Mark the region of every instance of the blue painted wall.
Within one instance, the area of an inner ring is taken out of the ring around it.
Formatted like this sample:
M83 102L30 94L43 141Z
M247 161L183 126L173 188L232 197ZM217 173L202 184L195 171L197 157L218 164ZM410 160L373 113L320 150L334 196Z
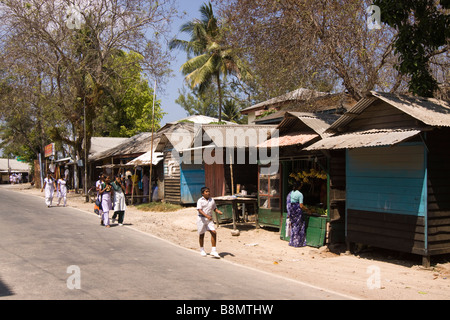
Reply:
M201 188L205 186L205 173L203 165L190 165L182 164L180 167L180 173L181 195L181 204L189 204L196 203L201 196Z
M420 143L415 144L407 144L391 147L362 148L347 150L347 209L351 209L368 211L421 216L425 216L427 208L426 161L425 147Z

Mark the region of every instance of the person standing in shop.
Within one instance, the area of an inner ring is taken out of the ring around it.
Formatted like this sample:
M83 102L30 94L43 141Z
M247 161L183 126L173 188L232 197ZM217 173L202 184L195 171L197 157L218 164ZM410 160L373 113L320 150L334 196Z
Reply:
M287 217L290 223L290 237L289 246L296 247L302 247L306 246L306 221L304 215L310 210L304 206L303 202L304 196L300 191L301 187L301 183L295 181L293 189L289 194L288 193L286 206L287 210Z

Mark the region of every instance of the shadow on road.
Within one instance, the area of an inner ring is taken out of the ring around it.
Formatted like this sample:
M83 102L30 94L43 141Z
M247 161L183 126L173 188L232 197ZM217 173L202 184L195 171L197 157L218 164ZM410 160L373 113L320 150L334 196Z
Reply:
M4 297L14 295L14 292L3 282L1 278L0 279L0 297Z

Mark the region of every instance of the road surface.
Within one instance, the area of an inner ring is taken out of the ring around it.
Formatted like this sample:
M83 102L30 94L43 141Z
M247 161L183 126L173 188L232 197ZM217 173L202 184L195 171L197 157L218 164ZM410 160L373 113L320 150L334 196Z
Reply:
M47 208L42 198L11 191L0 188L0 299L23 300L23 299L106 300L117 299L164 300L286 300L325 299L348 299L349 297L298 282L230 263L222 259L204 258L197 252L179 247L134 229L130 226L105 228L100 226L96 215L68 207L57 207Z

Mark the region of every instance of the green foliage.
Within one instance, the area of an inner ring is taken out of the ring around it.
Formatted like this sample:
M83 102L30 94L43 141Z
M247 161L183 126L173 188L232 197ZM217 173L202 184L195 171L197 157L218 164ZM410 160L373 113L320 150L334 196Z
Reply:
M218 117L217 108L218 104L217 97L217 93L213 87L209 87L204 92L200 92L195 89L190 92L187 92L186 88L182 88L179 92L179 97L174 101L181 106L186 110L189 115L195 115L199 114L212 117Z
M182 32L189 34L190 41L175 39L170 42L170 49L178 48L186 51L188 57L188 61L182 65L181 70L185 77L191 88L198 90L198 93L203 93L215 83L217 86L217 92L219 101L218 106L218 117L221 122L223 103L223 83L228 75L243 76L249 76L245 70L244 63L236 54L235 50L224 43L224 27L220 25L217 18L214 14L211 3L205 4L200 7L201 18L184 24L181 28Z
M111 69L116 70L117 75L111 79L111 87L113 92L104 105L102 111L97 120L96 133L99 135L117 137L129 137L142 132L150 132L152 129L152 116L154 92L147 82L142 76L142 68L140 62L143 57L134 52L127 53L123 52L115 56L111 65ZM161 108L161 101L155 101L154 130L160 129L160 122L164 114ZM120 68L120 66L128 66L125 68Z
M267 116L277 112L279 110L273 109L269 110L262 112L259 116L255 117L258 119L263 118Z
M432 0L377 0L373 2L381 8L381 18L383 22L398 30L398 34L395 40L395 51L399 56L400 60L397 66L398 71L404 74L410 75L409 90L416 95L427 97L432 97L434 92L438 89L438 84L436 80L433 76L430 69L430 59L437 53L443 50L447 50L448 44L450 37L450 16L445 9L450 9L450 2L445 0L438 1Z

